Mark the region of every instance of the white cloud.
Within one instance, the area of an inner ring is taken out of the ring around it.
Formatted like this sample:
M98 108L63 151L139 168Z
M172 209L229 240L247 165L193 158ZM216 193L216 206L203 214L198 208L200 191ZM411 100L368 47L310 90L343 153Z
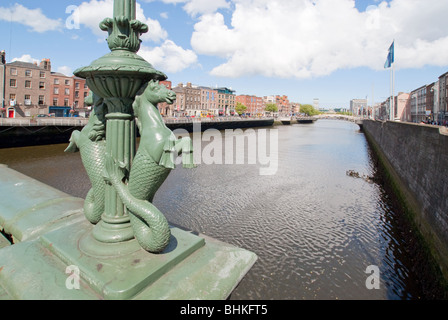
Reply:
M174 73L179 72L193 65L197 64L197 56L192 50L188 50L176 45L172 40L166 40L161 46L153 48L142 46L139 52L139 55L149 62L157 69L163 72Z
M183 8L186 12L192 16L200 15L204 14L213 13L219 9L223 8L230 9L230 3L226 0L160 0L164 3L169 4L184 4ZM142 0L145 2L153 2L157 0Z
M206 0L188 0L183 8L189 14L193 16L195 16L199 14L204 14L213 13L217 10L221 8L229 8L230 4L225 0L212 0L214 1Z
M30 63L35 63L39 64L40 62L40 60L33 58L29 54L25 54L18 58L14 58L11 60L12 62L17 61L25 62Z
M91 0L88 2L83 2L72 15L81 24L91 29L93 33L103 40L107 37L107 33L99 29L99 23L107 17L113 17L113 0ZM159 42L167 38L168 34L161 26L159 22L145 16L143 10L139 4L137 3L136 11L137 19L148 25L149 31L141 36L142 41L150 41Z
M71 76L73 75L73 71L70 67L66 66L62 66L57 68L57 72L61 73L67 76Z
M448 65L448 31L446 24L447 1L429 0L394 0L389 4L383 1L376 6L370 6L366 12L359 12L353 0L234 0L235 7L230 26L226 24L222 13L211 13L202 15L196 25L190 43L197 53L225 58L226 62L214 68L210 74L218 76L235 77L247 75L259 75L288 78L305 78L328 75L339 69L361 67L367 67L378 70L382 69L387 56L387 51L394 38L396 42L396 68L417 68L429 64L440 66Z
M48 31L58 30L58 29L62 28L62 23L61 19L56 20L48 18L43 14L41 8L33 9L29 9L17 3L10 8L0 7L0 20L10 21L23 24L31 28L32 31L42 33Z

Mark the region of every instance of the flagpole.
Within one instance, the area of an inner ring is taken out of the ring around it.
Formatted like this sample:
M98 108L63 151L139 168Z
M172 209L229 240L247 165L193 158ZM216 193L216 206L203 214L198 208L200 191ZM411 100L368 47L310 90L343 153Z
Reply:
M395 102L394 96L395 68L395 57L394 59L395 53L394 54L395 48L395 39L390 46L388 56L384 67L387 68L391 68L390 81L390 95L391 93L389 104L389 120L394 122L395 118Z
M390 89L389 106L389 120L392 121L392 111L393 101L392 97L393 87L392 89L393 83L393 70L391 67L390 72Z
M393 108L392 109L392 121L395 121L395 87L395 61L392 65L392 98L393 100L392 104Z
M395 40L394 38L392 45L393 46L392 53L391 66L392 64L391 75L391 95L392 93L391 108L390 113L391 121L395 121L395 95L394 91L395 87Z

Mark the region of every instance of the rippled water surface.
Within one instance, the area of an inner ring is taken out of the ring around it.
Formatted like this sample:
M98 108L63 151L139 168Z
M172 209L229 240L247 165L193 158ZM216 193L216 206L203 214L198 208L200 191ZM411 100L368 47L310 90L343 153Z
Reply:
M256 130L278 130L278 169L275 175L261 176L259 164L227 165L223 164L201 165L195 169L175 169L156 195L154 203L167 217L170 222L252 251L258 255L257 262L232 294L231 299L400 299L439 298L439 290L427 261L409 226L381 181L381 177L364 135L354 123L335 120L320 120L313 124L300 124ZM66 145L48 146L0 150L0 162L75 196L85 197L90 186L78 154L63 154ZM367 266L376 265L380 271L380 289L366 289ZM361 178L346 175L349 169L360 174ZM237 147L236 152L246 151ZM209 142L203 142L204 149Z

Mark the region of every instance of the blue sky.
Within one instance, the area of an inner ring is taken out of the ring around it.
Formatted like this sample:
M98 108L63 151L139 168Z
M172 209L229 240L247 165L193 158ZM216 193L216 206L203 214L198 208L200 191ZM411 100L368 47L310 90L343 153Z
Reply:
M351 99L364 98L378 102L384 101L390 94L390 70L384 69L388 48L394 39L396 44L396 71L395 92L407 92L437 80L438 76L448 71L448 29L446 25L448 1L432 0L224 0L138 0L137 18L150 26L150 32L142 37L143 43L139 53L157 69L166 73L173 84L191 82L198 85L231 87L237 94L270 95L288 95L291 101L311 104L314 98L319 98L321 107L348 107ZM94 60L109 52L105 39L107 34L99 30L98 23L104 18L112 16L112 0L49 0L45 1L27 0L1 0L0 7L0 49L6 50L8 63L13 60L32 61L51 58L53 69L70 75L76 68L88 65Z

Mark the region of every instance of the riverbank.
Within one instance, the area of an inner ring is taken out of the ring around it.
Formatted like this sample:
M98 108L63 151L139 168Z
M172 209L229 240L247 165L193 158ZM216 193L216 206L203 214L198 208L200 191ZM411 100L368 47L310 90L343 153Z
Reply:
M17 121L20 119L10 119L15 121L4 121L0 123L0 148L5 148L33 146L64 143L68 143L73 131L82 129L86 124L86 119L73 118L60 120L61 119L38 119L34 121L27 120ZM268 118L252 119L250 118L235 118L199 119L166 119L166 126L172 130L181 129L189 132L198 131L204 131L210 129L224 130L229 129L265 127L269 127L274 125L274 118Z
M442 129L432 126L393 122L382 122L369 120L363 122L363 130L369 143L379 158L379 164L387 171L386 179L391 186L405 212L424 242L428 252L435 261L443 278L448 284L448 224L446 195L448 191L447 186L448 152L448 134Z

